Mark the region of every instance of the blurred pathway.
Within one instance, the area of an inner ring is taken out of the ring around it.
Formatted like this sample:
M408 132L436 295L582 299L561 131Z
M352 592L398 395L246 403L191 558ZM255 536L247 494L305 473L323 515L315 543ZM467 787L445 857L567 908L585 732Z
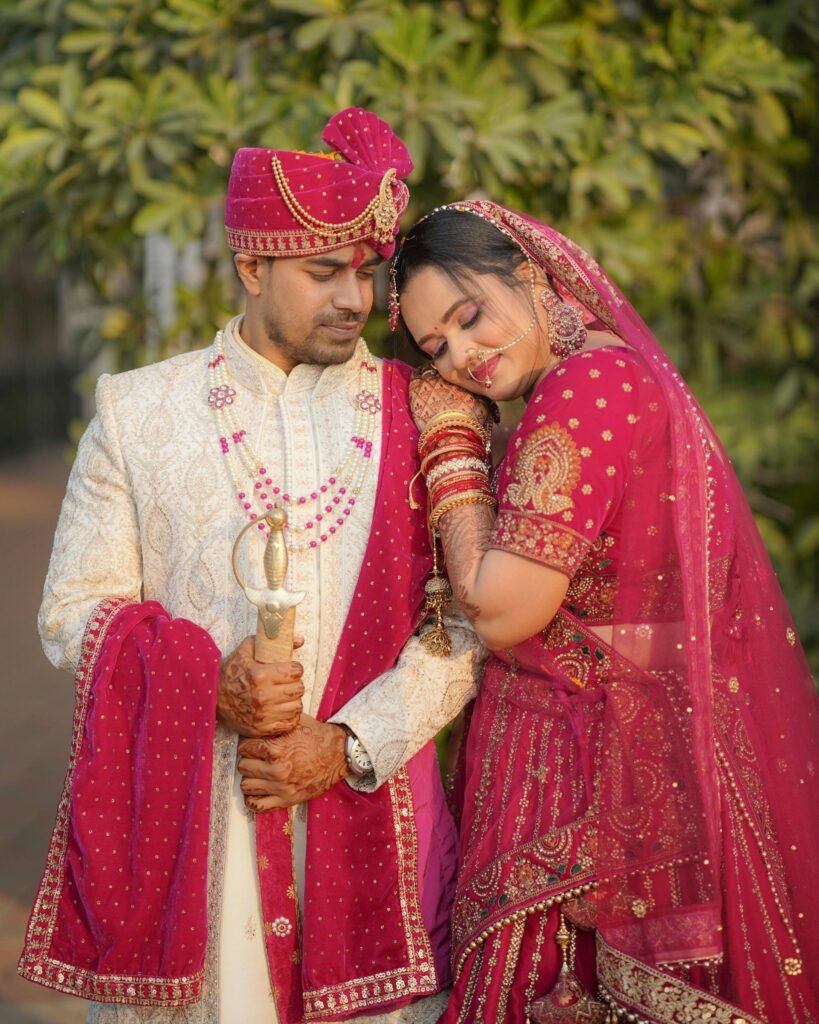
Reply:
M3 670L0 676L0 1021L4 1024L80 1024L85 1018L87 1003L22 981L15 972L30 907L43 866L67 760L73 702L71 677L53 669L42 654L36 632L36 617L55 524L67 477L67 467L60 449L49 449L24 460L0 462L0 649L3 653Z

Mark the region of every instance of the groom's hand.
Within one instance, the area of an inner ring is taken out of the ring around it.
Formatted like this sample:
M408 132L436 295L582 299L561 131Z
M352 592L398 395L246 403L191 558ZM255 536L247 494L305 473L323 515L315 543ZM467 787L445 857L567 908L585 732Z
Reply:
M338 725L320 722L302 713L297 728L283 736L247 739L240 742L238 769L242 777L241 787L248 808L257 812L286 807L306 802L324 792L349 774L344 750L346 737L345 731Z
M298 662L290 661L267 664L255 661L253 638L247 636L221 664L217 697L217 716L226 727L244 737L258 737L287 732L297 727L302 710L302 698L305 689L302 680L303 668Z

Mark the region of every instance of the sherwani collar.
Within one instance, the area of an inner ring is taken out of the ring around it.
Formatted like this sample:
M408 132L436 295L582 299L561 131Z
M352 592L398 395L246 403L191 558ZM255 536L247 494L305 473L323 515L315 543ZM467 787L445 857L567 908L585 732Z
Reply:
M233 318L224 328L225 348L230 375L241 387L259 396L285 397L303 392L312 392L312 397L317 400L342 389L354 396L357 386L361 352L359 347L346 363L327 366L303 363L296 366L287 374L280 368L250 347L241 337L240 330L243 317L239 315Z

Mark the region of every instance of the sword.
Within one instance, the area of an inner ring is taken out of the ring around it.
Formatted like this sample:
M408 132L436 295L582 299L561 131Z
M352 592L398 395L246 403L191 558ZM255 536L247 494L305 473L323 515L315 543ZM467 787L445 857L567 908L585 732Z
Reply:
M247 524L238 535L233 547L232 560L234 575L249 601L257 608L257 625L254 643L254 656L257 661L266 663L292 660L293 650L293 639L296 607L305 597L305 592L289 592L284 587L288 563L288 557L284 534L287 521L287 513L277 505L261 520L255 520ZM265 548L263 562L266 584L264 588L255 588L247 584L243 578L238 563L238 553L241 542L248 530L259 525L262 521L266 522L270 531Z

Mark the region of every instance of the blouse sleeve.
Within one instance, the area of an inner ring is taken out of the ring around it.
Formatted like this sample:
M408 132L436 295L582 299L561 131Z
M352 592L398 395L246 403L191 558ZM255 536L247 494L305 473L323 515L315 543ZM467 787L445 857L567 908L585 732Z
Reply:
M615 348L575 355L545 377L531 397L521 423L511 439L497 478L498 514L489 546L536 560L572 577L601 532L607 528L622 498L629 460L635 458L635 428L640 419L640 369L635 357Z

